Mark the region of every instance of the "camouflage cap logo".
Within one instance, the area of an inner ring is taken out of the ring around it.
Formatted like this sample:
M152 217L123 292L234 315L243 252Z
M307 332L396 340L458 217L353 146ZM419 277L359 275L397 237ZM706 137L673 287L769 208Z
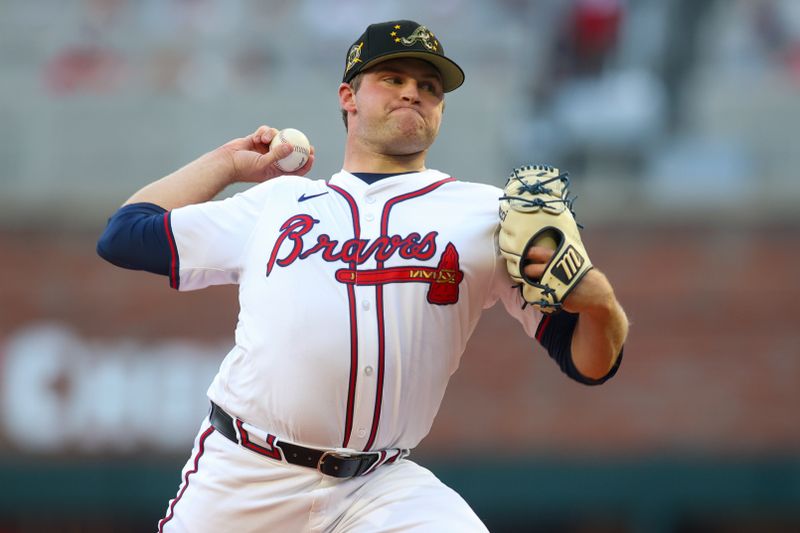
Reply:
M406 37L399 37L396 32L402 27L399 25L395 25L392 32L389 35L394 38L394 42L402 44L405 46L411 46L420 41L429 51L438 52L439 44L432 32L424 26L418 26L411 34Z

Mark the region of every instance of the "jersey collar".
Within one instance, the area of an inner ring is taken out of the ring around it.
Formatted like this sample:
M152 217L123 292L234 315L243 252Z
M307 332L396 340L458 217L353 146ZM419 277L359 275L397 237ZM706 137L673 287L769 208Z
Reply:
M429 169L418 172L399 174L380 179L373 183L369 184L349 172L342 170L331 177L329 183L338 186L355 193L371 193L386 192L393 195L414 191L446 178L450 176L436 170Z

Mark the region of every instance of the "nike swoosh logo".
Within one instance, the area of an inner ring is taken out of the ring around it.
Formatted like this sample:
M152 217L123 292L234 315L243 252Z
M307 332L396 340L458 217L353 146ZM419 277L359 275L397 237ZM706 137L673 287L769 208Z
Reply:
M329 191L328 191L320 193L307 196L304 192L298 199L298 202L303 202L307 200L315 198L329 193Z

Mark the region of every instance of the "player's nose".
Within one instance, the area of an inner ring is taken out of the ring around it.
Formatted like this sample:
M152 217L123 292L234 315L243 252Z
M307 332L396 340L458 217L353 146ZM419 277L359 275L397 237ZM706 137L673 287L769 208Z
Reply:
M404 83L401 91L401 96L404 100L415 103L420 101L420 91L417 82L412 80Z

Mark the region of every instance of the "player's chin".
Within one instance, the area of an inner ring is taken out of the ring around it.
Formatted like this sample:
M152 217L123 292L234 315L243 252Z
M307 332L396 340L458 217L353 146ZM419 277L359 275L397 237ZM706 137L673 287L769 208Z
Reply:
M427 142L421 142L418 140L411 140L407 142L397 141L391 144L387 152L388 155L397 156L410 156L422 153L428 150L431 143Z
M425 127L407 127L409 128L398 127L392 146L393 155L407 155L419 153L428 149L433 144L437 133Z

